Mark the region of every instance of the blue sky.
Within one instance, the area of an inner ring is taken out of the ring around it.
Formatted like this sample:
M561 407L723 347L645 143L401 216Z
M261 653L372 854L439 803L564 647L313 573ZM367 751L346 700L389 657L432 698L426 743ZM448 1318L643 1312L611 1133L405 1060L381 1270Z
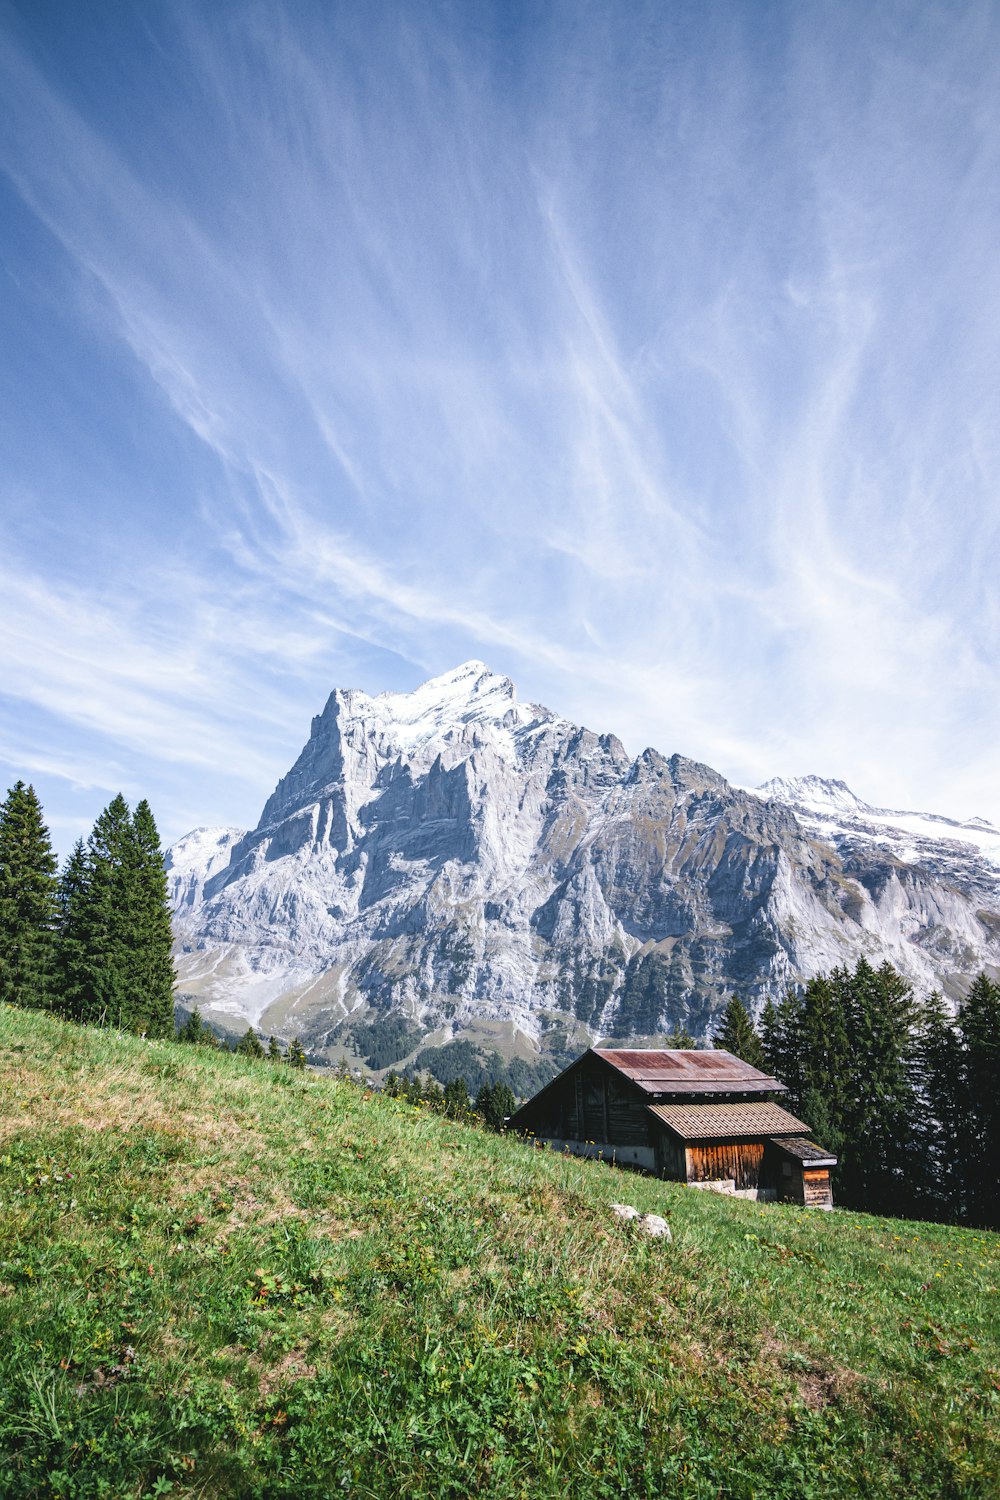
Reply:
M117 790L150 799L166 840L200 823L253 823L333 686L403 689L473 656L512 676L523 694L627 743L690 754L742 783L809 771L842 777L872 802L1000 820L1000 612L996 579L1000 522L1000 10L994 4L706 3L226 3L0 0L0 777L33 779L63 852Z

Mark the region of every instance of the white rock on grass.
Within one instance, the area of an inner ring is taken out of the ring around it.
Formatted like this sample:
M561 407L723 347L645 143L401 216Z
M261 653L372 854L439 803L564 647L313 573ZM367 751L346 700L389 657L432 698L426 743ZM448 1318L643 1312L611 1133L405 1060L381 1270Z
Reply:
M631 1205L623 1204L611 1204L611 1211L619 1218L625 1221L638 1221L638 1228L651 1236L672 1240L672 1235L668 1224L662 1217L651 1213L641 1215L638 1209Z

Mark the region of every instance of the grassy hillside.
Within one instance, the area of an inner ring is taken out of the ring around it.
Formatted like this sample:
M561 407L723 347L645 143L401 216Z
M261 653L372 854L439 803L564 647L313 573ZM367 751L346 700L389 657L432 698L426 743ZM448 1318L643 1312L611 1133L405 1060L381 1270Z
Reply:
M992 1496L1000 1494L1000 1239L985 1234L841 1213L826 1215L732 1201L531 1149L335 1082L200 1049L114 1037L0 1006L0 1492L4 1496L522 1496ZM674 1243L649 1239L608 1212L619 1199L667 1216Z

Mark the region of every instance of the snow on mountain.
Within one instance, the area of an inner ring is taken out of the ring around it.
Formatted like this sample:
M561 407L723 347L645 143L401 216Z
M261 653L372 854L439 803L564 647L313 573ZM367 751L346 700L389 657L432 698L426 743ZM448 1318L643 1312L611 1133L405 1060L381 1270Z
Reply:
M273 791L254 830L197 830L169 851L183 997L333 1050L356 1023L395 1014L438 1042L460 1035L556 1051L601 1036L653 1036L683 1023L702 1036L734 988L753 1006L790 984L861 955L889 959L920 985L959 994L978 967L1000 966L1000 890L984 853L1000 835L987 825L930 818L914 831L898 821L916 816L872 810L840 782L778 780L753 792L732 786L707 766L649 749L633 759L614 736L596 734L518 698L512 682L471 661L407 694L333 691L295 764Z
M448 673L432 679L408 694L385 692L372 699L356 691L350 695L354 714L368 716L379 725L387 740L414 759L430 746L437 748L439 742L472 725L489 726L497 735L497 744L510 749L513 743L511 731L538 718L553 719L548 711L517 703L515 686L509 678L495 675L483 662L470 661Z
M761 797L780 801L792 808L800 819L828 837L853 837L870 839L892 849L902 858L933 857L933 846L941 845L946 858L950 846L964 846L968 856L975 851L985 864L1000 869L1000 830L978 816L962 822L939 814L894 810L872 806L856 796L842 781L810 775L797 778L773 778L755 789ZM961 859L962 850L956 847L952 852Z
M813 809L818 813L838 813L850 815L873 811L853 793L842 780L825 779L814 775L799 778L773 778L754 790L766 798L774 797L792 805L799 805Z
M168 898L173 912L179 917L200 905L205 881L228 864L233 845L244 836L244 830L231 827L197 828L184 836L166 851L164 861L168 885Z

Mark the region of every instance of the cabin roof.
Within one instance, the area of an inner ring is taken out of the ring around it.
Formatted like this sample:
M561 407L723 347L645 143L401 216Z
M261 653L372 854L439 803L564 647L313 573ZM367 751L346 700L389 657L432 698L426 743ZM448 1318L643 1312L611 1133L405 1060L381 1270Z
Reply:
M702 1140L743 1139L756 1136L772 1137L785 1135L799 1139L809 1127L775 1103L768 1101L754 1101L745 1103L658 1105L648 1105L650 1113L684 1141ZM784 1146L787 1142L779 1140L778 1145Z
M805 1137L787 1137L774 1141L774 1144L785 1153L807 1166L837 1166L837 1158Z
M628 1078L645 1092L652 1095L674 1094L757 1093L784 1092L786 1086L723 1049L701 1050L672 1050L594 1049L594 1053Z

